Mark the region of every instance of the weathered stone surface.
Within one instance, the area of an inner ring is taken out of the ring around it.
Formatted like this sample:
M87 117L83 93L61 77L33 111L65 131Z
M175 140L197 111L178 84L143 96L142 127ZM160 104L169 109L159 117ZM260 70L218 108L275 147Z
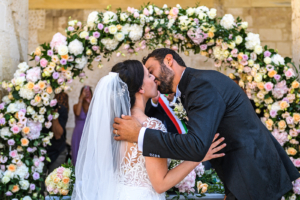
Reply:
M282 31L279 29L259 29L259 32L261 40L268 41L281 41L282 35Z

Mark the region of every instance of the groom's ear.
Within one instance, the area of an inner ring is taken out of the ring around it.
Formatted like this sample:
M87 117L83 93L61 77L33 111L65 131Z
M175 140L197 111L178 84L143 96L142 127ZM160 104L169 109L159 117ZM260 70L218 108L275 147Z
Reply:
M174 59L173 60L173 55L171 54L167 54L165 57L165 61L166 63L165 64L171 68L172 68Z

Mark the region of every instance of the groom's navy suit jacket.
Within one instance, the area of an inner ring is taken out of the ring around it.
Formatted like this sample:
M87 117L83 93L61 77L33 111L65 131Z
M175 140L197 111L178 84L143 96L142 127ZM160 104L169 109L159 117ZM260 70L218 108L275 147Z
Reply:
M143 147L143 155L148 156L155 154L163 158L169 158L194 161L201 161L205 156L212 142L215 133L220 133L220 137L225 137L225 141L227 145L221 152L225 153L224 157L216 159L210 161L227 189L239 200L274 200L278 199L292 188L292 181L299 177L299 173L284 150L257 116L248 98L242 89L228 77L216 71L206 70L198 70L190 68L186 68L179 84L179 89L181 92L181 99L189 119L188 126L188 134L183 135L171 133L164 133L157 130L147 129L145 133Z

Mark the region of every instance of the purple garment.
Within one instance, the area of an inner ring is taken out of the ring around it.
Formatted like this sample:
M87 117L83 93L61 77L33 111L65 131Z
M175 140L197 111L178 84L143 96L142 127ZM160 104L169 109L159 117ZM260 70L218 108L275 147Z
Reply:
M82 134L85 122L87 116L83 109L84 108L82 108L79 116L75 116L75 127L73 132L71 148L72 150L72 160L74 167L76 164L76 163L79 147Z

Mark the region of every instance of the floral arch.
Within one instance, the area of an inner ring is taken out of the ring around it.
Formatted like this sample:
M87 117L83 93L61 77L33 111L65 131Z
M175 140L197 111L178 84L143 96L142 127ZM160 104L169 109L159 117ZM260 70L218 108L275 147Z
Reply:
M222 67L234 69L235 73L230 74L230 78L240 77L239 85L244 88L249 98L254 100L257 107L256 112L264 112L263 121L291 158L297 168L300 169L299 147L300 117L299 104L300 91L295 70L290 58L283 58L275 50L261 46L259 35L247 32L248 23L234 18L231 14L227 14L221 18L217 18L217 12L215 8L209 9L204 6L183 9L178 5L172 8L165 5L161 8L148 3L139 10L129 7L126 12L119 9L115 12L110 11L102 12L91 12L86 23L75 20L69 21L65 36L59 33L55 34L51 42L40 45L31 55L32 59L36 61L36 66L28 66L26 62L20 63L13 79L2 83L2 87L8 91L8 95L3 97L0 107L0 167L0 197L6 199L38 199L40 194L41 173L47 156L45 147L50 143L53 133L41 133L43 127L50 128L52 119L58 117L53 108L57 102L54 98L54 94L70 88L67 84L77 77L84 78L83 70L86 65L90 70L92 61L100 62L98 66L102 67L101 60L105 58L109 59L112 53L116 52L117 56L135 53L146 48L152 49L164 47L183 52L187 55L191 52L215 59L215 65L218 69ZM300 196L300 181L295 181L293 190L287 196L295 195Z

